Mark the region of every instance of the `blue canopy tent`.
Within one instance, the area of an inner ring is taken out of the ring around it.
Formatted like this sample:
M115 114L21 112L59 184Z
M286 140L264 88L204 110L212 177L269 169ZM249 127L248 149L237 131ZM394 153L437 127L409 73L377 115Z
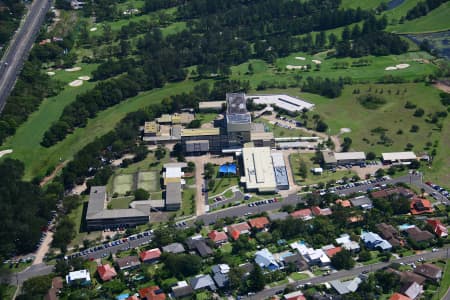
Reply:
M236 175L237 173L237 168L235 164L224 164L219 167L219 174L222 175L230 175L228 174Z

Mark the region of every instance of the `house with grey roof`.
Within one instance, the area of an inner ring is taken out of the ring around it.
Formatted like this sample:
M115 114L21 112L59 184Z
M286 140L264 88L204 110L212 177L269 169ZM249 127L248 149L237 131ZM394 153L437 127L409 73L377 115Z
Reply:
M122 209L107 209L107 203L108 199L107 197L106 186L92 186L90 192L88 206L86 214L86 222L88 231L93 230L102 230L106 228L129 227L133 227L137 225L145 224L149 222L150 211L146 212L142 210L134 208Z
M167 245L163 247L162 248L163 252L173 253L178 254L176 253L181 253L185 252L185 250L184 246L180 243L174 243Z
M225 264L220 264L212 266L211 270L213 274L213 278L215 282L219 288L223 288L227 286L229 283L229 278L228 274L230 270L230 269L229 265Z
M354 279L347 281L333 280L329 282L332 287L341 295L351 293L356 291L357 290L359 285L362 281L359 277L355 277Z
M214 292L217 288L211 276L209 275L200 274L190 279L190 284L191 286L195 291L203 289L208 289Z
M358 207L364 210L367 210L372 208L373 206L372 200L366 196L360 196L350 199L350 201L353 207Z
M189 296L193 294L194 292L194 291L190 285L185 281L179 281L176 286L173 286L172 289L172 295L176 298L181 298Z
M139 260L140 259L136 256L127 256L125 257L116 259L115 262L117 266L121 271L138 267L141 263Z
M276 270L280 268L280 265L276 260L271 252L266 248L263 249L255 253L255 263L256 263L262 268L272 271Z
M419 297L423 292L423 287L422 285L417 283L417 282L412 281L412 282L405 283L401 288L400 291L401 294L405 295L411 299L415 299Z
M384 251L388 251L392 249L392 245L387 241L382 238L377 234L372 232L363 232L361 235L361 239L362 239L366 247L372 250L374 250L378 249Z
M269 213L268 216L269 220L272 222L276 221L277 220L284 220L290 215L286 212L277 212L273 213Z

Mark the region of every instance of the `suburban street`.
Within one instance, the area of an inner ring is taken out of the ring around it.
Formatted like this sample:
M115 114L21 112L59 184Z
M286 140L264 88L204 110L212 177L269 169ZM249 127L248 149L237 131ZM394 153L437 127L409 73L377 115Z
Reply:
M306 284L307 283L314 284L318 284L326 282L333 280L349 278L357 276L365 272L372 272L386 267L394 262L399 263L409 263L416 262L423 257L424 260L439 259L443 258L448 259L450 252L449 253L450 247L446 247L435 252L429 252L392 260L389 262L385 262L359 267L354 268L350 270L345 270L336 272L331 274L327 276L321 276L302 280L291 283L289 285L297 286ZM289 284L284 284L279 286L264 290L251 296L245 299L265 299L274 295L280 290L282 290Z
M13 87L20 72L24 62L33 44L35 38L40 28L51 5L51 0L42 0L40 1L33 1L25 18L20 27L12 39L6 52L1 61L0 68L0 112L2 111L6 103L6 101Z

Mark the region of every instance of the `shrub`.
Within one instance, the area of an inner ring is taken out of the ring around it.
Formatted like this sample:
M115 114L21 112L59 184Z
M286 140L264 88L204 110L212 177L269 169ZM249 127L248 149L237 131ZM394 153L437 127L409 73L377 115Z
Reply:
M368 95L365 95L358 97L358 101L359 101L361 105L368 109L377 109L383 105L386 104L387 101L382 97L376 95L370 94L366 94Z

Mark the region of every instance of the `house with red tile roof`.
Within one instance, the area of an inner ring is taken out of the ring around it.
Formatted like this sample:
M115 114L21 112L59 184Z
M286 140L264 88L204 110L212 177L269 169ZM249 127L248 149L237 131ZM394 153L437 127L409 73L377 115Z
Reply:
M148 300L165 300L166 298L166 294L161 290L159 286L152 286L150 287L144 288L139 290L138 292L140 296L141 300L145 299Z
M433 231L439 238L446 237L448 236L448 231L447 227L443 224L441 222L439 219L428 219L427 222L429 224L433 227Z
M388 299L391 300L412 300L412 299L399 293L395 293Z
M337 253L343 250L342 249L341 247L335 247L330 249L329 249L325 251L326 255L330 258L336 254Z
M323 209L317 206L313 206L311 209L312 213L316 216L325 216L333 214L330 208L325 208Z
M117 274L114 268L109 264L105 264L97 267L97 272L102 281L105 282L110 280L117 276Z
M255 218L248 220L248 224L249 224L251 228L255 228L256 229L261 230L267 227L270 223L267 217L259 217Z
M225 232L222 232L214 230L209 233L208 232L208 236L216 245L220 245L227 242L228 241L228 237Z
M420 198L414 198L411 203L410 206L410 208L411 214L416 215L427 213L431 213L434 211L431 203L429 200Z
M293 218L299 218L304 220L308 220L312 218L312 213L311 209L307 208L305 209L303 209L295 211L290 214Z
M153 249L141 252L139 255L142 262L150 263L158 261L161 255L161 252L159 248L155 248Z
M284 295L283 298L283 299L288 300L307 300L301 291L296 291Z
M241 234L248 234L250 231L250 226L246 223L248 222L243 222L241 223L230 225L227 227L228 236L229 235L232 239L237 240Z
M343 207L351 207L351 202L349 200L345 200L339 199L335 201L335 203L342 206Z

